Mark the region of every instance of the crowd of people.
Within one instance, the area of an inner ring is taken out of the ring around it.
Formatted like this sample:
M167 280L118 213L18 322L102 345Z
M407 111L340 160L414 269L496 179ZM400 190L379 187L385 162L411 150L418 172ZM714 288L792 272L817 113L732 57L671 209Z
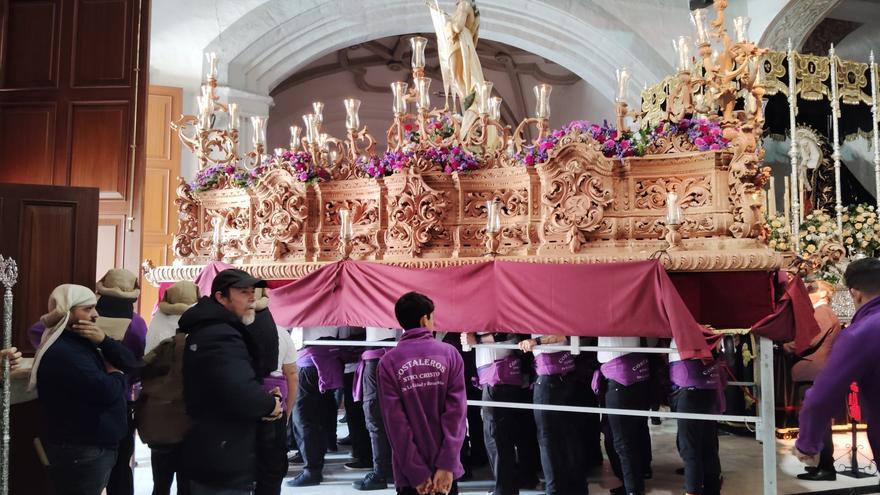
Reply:
M194 283L182 280L166 289L148 327L133 308L139 294L136 276L124 270L110 270L92 289L65 283L50 294L47 313L28 332L37 351L28 386L37 389L48 423L41 441L58 494L133 494L132 458L135 430L150 447L155 495L170 493L175 476L178 495L280 494L291 461L302 464L302 471L287 484L298 487L322 484L326 453L350 442L352 458L344 467L366 473L352 488L361 491L384 490L392 484L400 494L457 494L458 484L484 458L494 477L493 495L511 495L543 485L547 495L587 495L589 473L604 463L602 447L620 484L611 494L643 494L652 475L651 441L646 418L498 407L468 408L467 399L555 406L603 406L610 409L648 410L656 406L656 390L666 390L671 411L710 414L723 412L725 377L718 362L681 358L673 341L652 344L672 347L669 357L621 350L645 345L639 337L600 337L590 343L619 350L574 354L560 348L569 341L564 335L471 332L448 334L432 331L436 309L430 297L414 292L402 295L393 309L400 328L316 327L285 329L277 326L269 309L267 283L235 268L218 273L204 297ZM859 312L844 331L827 305L830 287L811 283L810 292L822 331L795 365L795 378L809 386L801 415L801 431L793 453L811 466L802 479L831 479L830 421L853 380L863 389L871 447L880 447L876 404L880 401L880 370L875 357L880 341L880 259L853 261L844 277ZM723 482L716 421L678 419L677 446L683 465L686 494L719 495ZM336 439L336 421L341 402L345 409L349 438ZM334 345L335 340L397 343L393 347L355 347ZM21 354L11 347L0 354L14 368L20 364Z

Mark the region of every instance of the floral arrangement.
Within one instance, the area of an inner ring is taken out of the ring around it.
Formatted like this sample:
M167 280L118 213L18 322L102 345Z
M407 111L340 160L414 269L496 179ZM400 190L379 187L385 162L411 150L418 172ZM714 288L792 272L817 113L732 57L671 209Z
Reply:
M424 153L424 157L447 173L475 170L479 168L479 163L475 156L460 146L453 146L451 147L444 146L437 148L428 148Z
M393 173L394 171L403 169L411 159L411 155L402 151L386 151L382 156L358 157L358 165L370 176L374 178L378 178L387 176Z
M723 131L719 124L706 118L685 118L676 123L665 121L661 122L651 133L655 138L661 136L667 137L673 134L686 134L689 140L699 151L720 150L727 148L730 144L729 140L723 137Z
M850 255L860 252L870 257L874 257L880 254L880 227L877 212L874 206L866 204L850 205L842 217L843 223L843 243Z
M222 178L232 176L236 171L235 165L221 164L215 164L198 171L193 181L189 183L190 189L194 192L203 192L215 188L220 182Z
M790 251L792 247L790 225L782 218L773 216L766 219L769 230L769 234L767 238L769 247L777 251L783 252Z
M837 284L841 278L840 269L828 260L824 260L820 252L827 243L837 241L835 230L835 219L822 210L813 210L804 220L800 227L800 256L811 261L815 270L816 277L832 284Z
M432 117L426 120L426 137L428 141L439 144L444 140L453 136L455 132L451 117L446 114L438 118ZM403 125L404 142L417 144L422 141L421 132L417 123L412 122L408 122Z
M282 164L287 166L293 175L302 182L307 183L314 183L320 180L328 180L330 177L328 172L324 169L315 165L311 154L305 151L292 152L285 150L279 158Z
M559 129L553 131L539 141L536 145L524 146L522 151L516 155L516 159L525 166L533 166L547 161L549 151L553 149L562 138L571 132L589 135L600 144L603 155L607 157L615 157L621 160L627 157L644 155L647 145L647 133L643 131L636 134L629 130L621 130L611 127L606 120L600 125L583 120L573 121Z

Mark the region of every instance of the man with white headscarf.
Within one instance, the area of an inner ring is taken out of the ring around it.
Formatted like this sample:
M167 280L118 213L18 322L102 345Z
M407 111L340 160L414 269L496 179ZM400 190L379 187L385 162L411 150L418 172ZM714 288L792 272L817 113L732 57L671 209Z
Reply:
M48 422L48 432L45 446L50 465L49 473L58 494L99 495L106 486L117 457L117 446L128 430L126 397L128 382L125 375L134 359L132 353L114 339L108 338L95 323L98 317L96 295L86 287L64 283L53 291L49 300L49 312L40 319L47 329L42 335L28 388L37 388Z

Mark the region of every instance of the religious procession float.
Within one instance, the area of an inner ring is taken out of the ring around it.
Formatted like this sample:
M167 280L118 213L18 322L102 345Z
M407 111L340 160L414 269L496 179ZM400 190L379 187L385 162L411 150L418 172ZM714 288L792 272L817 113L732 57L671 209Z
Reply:
M771 52L748 39L748 18L734 18L735 36L725 29L726 0L715 0L713 21L695 10L696 38L676 38L677 73L642 92L638 109L628 107L629 71L617 71L616 123L577 121L551 130L552 86L536 85L534 116L513 125L500 120L501 100L483 76L475 50L478 24L470 2L461 2L452 16L432 7L439 67L426 66L426 37L412 37L412 80L391 83L392 120L380 137L359 123L359 99L345 99L346 136L330 136L322 126L324 103L315 102L302 127L293 124L288 147L267 147L265 117L251 117L253 147L245 153L239 143L240 116L236 104L217 98L216 57L209 53L210 69L199 100L199 115L185 115L171 124L201 164L195 179L179 181L176 201L180 222L173 242L174 262L167 267L144 262L147 279L159 286L197 277L207 265L221 260L281 285L303 282L301 291L286 292L286 302L303 315L280 322L299 325L342 324L393 326L394 291L434 285L431 297L448 303L437 324L443 330L530 331L552 322L559 333L586 336L621 334L667 337L689 331L699 336L707 326L807 345L818 328L797 316L812 309L798 275L832 278L847 257L874 254L880 243L874 232L877 220L873 206L841 204L838 118L834 118L834 165L807 165L800 151L808 146L795 117L799 101L829 99L835 116L842 102L871 102L876 172L880 174L877 134L875 66L787 52ZM767 127L792 138L783 216L777 213L775 182L764 158ZM634 284L654 298L656 310L637 323L625 317L645 300L633 297ZM443 86L442 107L431 99L432 82ZM705 354L707 346L701 337L684 353ZM427 76L440 73L442 82Z

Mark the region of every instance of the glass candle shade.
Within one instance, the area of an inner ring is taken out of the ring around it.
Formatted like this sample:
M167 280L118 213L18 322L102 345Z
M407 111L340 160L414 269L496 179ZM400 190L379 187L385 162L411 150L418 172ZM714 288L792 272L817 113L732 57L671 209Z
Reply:
M229 122L228 124L229 130L237 130L240 126L240 122L238 106L236 103L230 103L227 105L228 111Z
M698 9L691 12L691 19L697 31L697 40L698 44L704 44L709 42L708 37L708 33L706 11L705 9Z
M424 69L425 65L425 48L428 41L425 37L416 36L409 39L412 50L411 64L413 69Z
M299 126L295 125L290 126L290 150L298 150L301 144L302 130Z
M478 112L481 114L488 114L490 109L489 108L491 95L493 86L493 82L485 81L478 86L478 93L479 103Z
M750 23L750 18L746 16L738 16L733 19L734 26L736 34L736 41L739 43L743 43L748 41L748 31Z
M348 98L343 101L346 112L346 129L355 131L360 128L359 117L359 108L361 104L361 100L354 98Z
M552 86L548 84L537 84L533 89L536 100L535 117L539 119L549 119L551 114L550 105L550 95L552 91Z
M622 67L616 70L617 90L617 102L625 102L627 98L627 91L628 83L631 77L627 68L626 67Z
M391 87L393 95L393 104L392 109L395 114L401 114L406 113L407 106L406 98L408 86L405 82L398 81L391 83Z
M430 111L430 90L431 78L423 77L419 77L414 79L418 96L417 105L420 110Z
M691 71L690 48L690 38L686 36L679 36L673 40L673 44L677 57L677 70L680 72Z
M317 143L317 130L315 116L313 113L310 113L303 115L303 119L306 129L306 141L310 144Z
M681 224L682 218L682 211L678 201L679 201L678 194L674 192L669 192L667 195L667 208L666 221L667 225L677 225Z
M493 200L488 200L486 203L487 214L486 233L498 233L501 229L500 206L500 202Z
M500 111L502 102L502 98L497 96L489 98L488 105L488 110L489 118L500 122Z
M269 117L255 116L250 117L253 131L253 140L254 148L256 148L260 145L265 146L266 140L266 124Z

